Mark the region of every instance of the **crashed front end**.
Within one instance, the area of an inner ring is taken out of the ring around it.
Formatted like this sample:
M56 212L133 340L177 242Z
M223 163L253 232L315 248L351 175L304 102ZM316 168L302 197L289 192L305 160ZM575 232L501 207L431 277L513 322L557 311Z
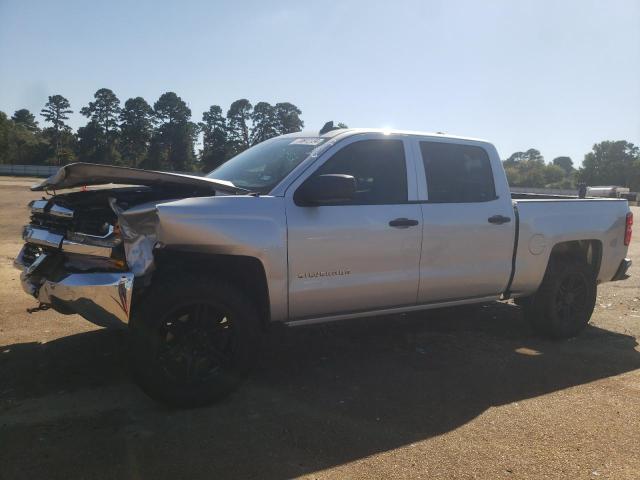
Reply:
M22 229L25 244L14 262L15 266L21 270L21 281L24 291L37 299L41 308L49 307L65 314L77 313L93 323L102 326L118 326L128 323L130 314L133 290L134 274L128 267L125 256L124 247L115 212L110 213L103 208L86 207L76 210L54 198L30 203L31 214L30 223Z
M154 249L162 243L158 241L159 221L157 207L162 203L186 198L215 196L219 191L237 195L242 190L227 182L203 177L87 163L75 163L63 167L55 174L30 189L45 192L91 185L120 184L133 186L77 191L53 196L30 203L30 223L24 227L23 236L25 244L13 264L22 271L21 278L23 289L37 299L41 308L52 308L59 312L67 314L77 313L93 323L103 326L123 325L129 322L132 300L148 286L154 267Z

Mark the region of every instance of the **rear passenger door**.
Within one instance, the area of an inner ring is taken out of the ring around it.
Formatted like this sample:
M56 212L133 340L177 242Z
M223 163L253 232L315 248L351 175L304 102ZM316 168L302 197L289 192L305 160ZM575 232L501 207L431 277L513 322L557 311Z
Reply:
M342 141L319 159L314 171L297 180L285 193L288 236L289 295L289 312L291 320L352 313L388 307L415 305L418 287L420 245L422 232L420 206L416 199L416 183L413 157L407 166L407 140L390 136L369 134L355 136ZM310 206L297 205L294 198L295 191L311 177L324 174L346 174L356 178L357 192L354 199L341 204Z
M500 161L492 146L489 151L482 143L456 143L426 139L414 142L414 151L417 156L418 176L423 222L418 303L426 303L464 299L498 296L504 291L510 275L515 233L515 220L510 194L504 179L496 185L494 171L503 176Z

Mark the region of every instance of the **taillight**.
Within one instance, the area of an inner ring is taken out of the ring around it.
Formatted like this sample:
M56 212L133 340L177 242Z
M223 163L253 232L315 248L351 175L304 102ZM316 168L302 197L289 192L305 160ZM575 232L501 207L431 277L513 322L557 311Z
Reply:
M633 213L629 212L626 216L624 244L626 246L630 245L632 234L633 217Z

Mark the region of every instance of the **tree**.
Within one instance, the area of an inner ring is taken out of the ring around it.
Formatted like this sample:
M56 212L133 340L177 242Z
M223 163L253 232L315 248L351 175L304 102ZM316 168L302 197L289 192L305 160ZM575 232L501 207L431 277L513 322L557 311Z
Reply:
M557 186L565 179L566 174L565 170L561 167L557 165L550 164L545 166L543 173L544 176L545 186L553 188Z
M41 111L41 115L45 120L53 125L48 133L53 137L54 145L54 160L56 165L61 165L64 159L69 157L69 150L64 148L67 145L62 141L64 137L68 137L62 134L70 131L70 127L64 121L69 119L68 115L74 112L70 108L70 103L66 98L60 95L48 96L48 101L45 106Z
M545 164L533 161L523 161L513 165L505 165L505 172L507 176L509 184L512 186L527 187L535 187L537 188L546 186L545 169Z
M165 124L178 124L188 122L191 116L191 111L183 100L174 92L167 92L162 94L158 100L154 105L154 112L159 121Z
M42 133L37 127L37 123L28 110L23 109L17 111L10 120L4 112L0 112L0 164L41 164L46 161L49 150L49 145Z
M198 124L203 135L203 147L200 153L200 158L204 172L208 172L213 170L226 161L227 147L227 134L226 121L222 114L222 108L216 105L212 105L207 112L203 112L202 122Z
M230 107L227 113L227 124L229 148L229 155L233 156L250 147L249 123L251 119L252 107L251 103L246 99L241 99L233 102Z
M132 167L138 167L143 164L147 156L149 145L153 132L154 111L148 103L141 97L129 98L120 113L120 138L119 147L123 164Z
M154 105L155 117L160 123L153 136L150 149L148 166L155 169L164 168L179 171L189 171L193 170L194 150L194 143L197 132L197 125L190 121L191 111L183 100L173 92L163 93Z
M508 159L503 162L505 166L513 166L520 162L530 161L544 164L544 158L538 150L532 148L524 152L516 152L511 155Z
M299 117L302 113L300 109L294 105L288 102L284 102L275 104L275 110L277 118L277 128L278 134L286 134L301 131L304 126L304 122Z
M0 164L11 164L9 141L10 131L12 127L12 124L9 120L4 112L0 111Z
M105 88L101 88L93 94L95 101L89 102L88 106L81 108L80 113L90 119L89 123L78 130L79 156L81 160L94 163L115 164L120 164L120 156L116 144L118 134L117 123L121 109L119 100L112 90Z
M594 145L592 151L586 154L578 175L580 179L590 185L614 185L628 187L634 191L640 190L640 149L632 143L622 140L617 141L603 141Z
M89 103L87 107L83 107L80 111L81 114L89 118L99 126L104 132L106 140L109 141L111 136L116 132L118 118L121 111L120 105L120 101L111 89L102 88L94 93L95 101Z
M35 120L35 116L27 109L18 109L11 118L16 125L20 125L29 131L33 133L39 132L38 122Z
M106 155L107 150L106 139L104 131L96 121L90 120L85 126L78 128L77 135L77 145L76 152L80 161L92 163L99 163L112 164L114 159Z
M277 116L277 110L273 106L266 102L258 102L255 106L251 115L253 126L251 136L251 143L254 145L270 138L278 136L279 132L279 119Z
M345 129L349 128L348 125L342 122L338 122L336 126L340 129Z
M571 174L574 171L573 162L570 157L565 156L561 156L553 159L552 164L562 168L567 175Z

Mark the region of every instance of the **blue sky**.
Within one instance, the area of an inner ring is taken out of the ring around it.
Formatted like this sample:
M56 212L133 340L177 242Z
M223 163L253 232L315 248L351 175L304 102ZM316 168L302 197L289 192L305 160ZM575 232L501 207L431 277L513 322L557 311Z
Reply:
M112 88L122 101L133 96L143 96L152 104L164 91L174 91L188 103L197 121L210 104L220 104L225 111L233 100L244 97L252 101L290 101L301 107L306 127L319 128L330 119L361 127L384 127L445 132L493 140L503 158L518 150L537 147L548 161L558 155L569 155L578 163L595 142L607 139L625 139L640 145L640 0L492 1L293 1L289 2L145 1L36 1L0 0L0 110L10 113L24 107L38 113L49 95L60 93L72 101L74 129L86 121L77 113L100 87Z

